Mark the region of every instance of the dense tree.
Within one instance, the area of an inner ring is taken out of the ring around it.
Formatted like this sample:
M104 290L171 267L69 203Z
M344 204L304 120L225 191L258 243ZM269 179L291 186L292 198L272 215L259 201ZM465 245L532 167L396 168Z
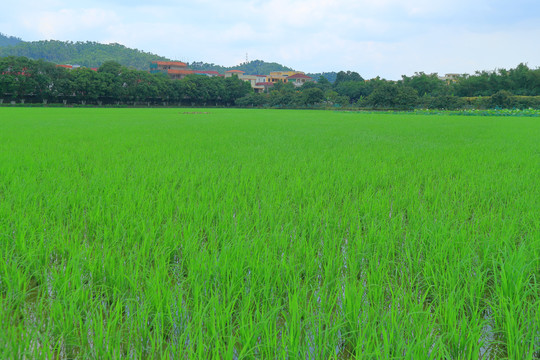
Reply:
M395 97L393 106L398 109L411 110L415 108L417 104L419 99L417 90L411 87L407 86L399 86L397 93Z
M505 90L501 90L491 96L491 104L493 107L506 108L510 108L514 107L515 103L511 93Z
M117 62L112 60L107 60L109 61L105 61L98 69L98 72L104 73L108 73L114 75L119 75L122 71L122 66L121 64Z
M317 88L313 88L311 89L306 89L306 90L302 92L302 102L306 105L313 105L320 102L324 100L325 98L324 92L321 89Z
M467 107L485 108L494 107L540 108L540 69L531 69L522 63L515 69L501 69L490 72L478 72L470 76L461 76L454 82L441 81L434 75L418 73L411 77L404 76L400 81L388 81L378 77L365 81L352 73L342 72L341 78L353 77L358 80L339 81L333 87L325 78L296 87L291 83L276 83L270 94L255 94L248 83L234 76L229 78L191 75L181 80L172 80L162 73L154 74L125 67L114 61L104 62L96 72L85 67L69 70L43 60L32 60L25 57L2 57L0 61L0 102L5 103L14 100L18 102L44 102L102 104L167 104L217 106L251 106L300 107L349 106L351 101L356 106L380 109L412 109L416 107L429 108L456 109Z
M447 88L444 82L439 79L437 74L427 74L420 72L411 77L404 76L403 74L401 82L402 80L403 85L408 86L416 90L419 96L424 96L425 94L429 94L433 96L437 96L445 92Z
M337 84L334 88L337 93L343 96L349 97L352 102L356 102L362 97L366 97L370 95L373 90L374 85L372 82L358 81L345 81Z
M22 56L34 59L43 59L51 62L63 64L77 64L89 67L98 67L107 61L116 61L125 66L133 67L142 70L146 70L152 60L169 60L167 58L135 49L131 49L119 44L103 44L95 42L68 42L53 40L46 41L22 42L12 46L0 47L0 56Z
M225 100L227 104L234 104L236 100L248 94L249 93L253 92L251 85L247 82L240 80L236 75L231 77L225 78L225 96L224 100Z
M354 81L361 81L365 80L356 72L348 71L341 71L337 73L336 79L334 83L334 87L338 86L339 84L343 82Z
M0 47L3 46L10 46L15 45L21 42L23 41L19 38L11 36L8 36L4 34L0 33Z
M281 71L292 71L293 69L274 62L269 63L261 60L253 60L233 67L229 67L218 65L212 63L196 62L189 63L190 68L194 70L207 70L216 71L222 74L229 70L239 70L243 71L247 74L252 75L269 74L270 72Z
M375 108L393 108L395 104L395 99L398 94L398 89L396 85L389 83L385 83L376 87L373 91L368 97L366 103L371 106Z

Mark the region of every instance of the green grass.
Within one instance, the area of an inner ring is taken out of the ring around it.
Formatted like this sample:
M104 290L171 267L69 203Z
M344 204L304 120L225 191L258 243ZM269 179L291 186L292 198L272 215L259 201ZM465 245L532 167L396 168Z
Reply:
M91 358L356 359L536 359L540 354L540 121L529 117L470 117L304 111L210 109L208 114L188 114L198 110L168 109L0 109L0 359L24 358L83 359Z

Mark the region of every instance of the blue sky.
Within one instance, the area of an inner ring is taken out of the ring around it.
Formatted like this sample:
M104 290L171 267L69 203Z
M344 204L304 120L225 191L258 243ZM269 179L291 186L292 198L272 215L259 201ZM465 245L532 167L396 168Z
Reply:
M205 0L179 1L121 1L117 0L84 2L57 0L30 0L23 3L11 2L3 3L0 15L0 32L30 40L52 39L78 41L115 42L175 59L186 61L202 61L230 66L244 62L247 54L250 60L258 59L277 62L307 72L350 70L359 72L365 78L379 76L389 79L396 79L422 71L429 73L472 73L477 70L489 70L514 67L522 61L534 68L540 66L540 1L536 0L467 0L275 0L227 1Z

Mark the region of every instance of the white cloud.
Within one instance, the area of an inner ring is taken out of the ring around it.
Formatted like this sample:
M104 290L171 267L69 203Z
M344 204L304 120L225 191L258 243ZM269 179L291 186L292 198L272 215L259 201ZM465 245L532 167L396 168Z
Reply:
M94 31L102 32L104 28L119 21L119 17L112 11L94 8L88 9L61 9L57 11L47 11L30 13L20 17L20 21L24 27L34 30L42 39L72 39L73 35L88 34Z
M92 7L79 6L76 1L42 1L30 0L23 9L9 2L0 16L0 30L28 40L45 39L115 42L172 58L187 61L199 60L226 65L233 65L244 60L247 51L251 59L260 59L279 62L297 69L311 72L349 70L359 71L364 77L382 76L393 79L416 71L437 72L470 72L498 67L512 67L521 62L528 62L532 67L540 65L540 50L534 45L540 36L540 5L534 0L516 0L511 3L501 0L377 0L233 0L229 1L201 0L186 2L168 1L150 2L136 1L94 1Z

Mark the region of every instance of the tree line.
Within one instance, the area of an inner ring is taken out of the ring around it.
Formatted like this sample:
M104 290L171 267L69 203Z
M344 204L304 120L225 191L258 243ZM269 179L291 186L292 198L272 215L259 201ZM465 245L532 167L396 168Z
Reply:
M23 57L0 58L0 102L50 103L114 105L143 105L223 106L234 105L236 100L248 94L252 90L250 85L236 77L228 78L191 75L181 80L172 80L163 74L152 74L148 72L125 67L114 61L107 61L95 71L89 68L66 69L42 60L33 60Z
M501 69L490 72L484 71L469 75L461 75L451 80L442 80L435 74L416 73L412 76L403 76L398 82L377 78L366 80L356 72L342 71L337 73L335 82L331 83L324 77L320 77L317 82L308 82L298 88L289 83L277 83L265 93L255 93L247 83L235 77L226 78L191 75L181 80L170 80L166 75L150 73L123 66L114 61L104 62L96 72L87 68L65 69L43 60L33 60L23 57L0 57L0 104L9 102L120 105L224 106L300 108L309 107L346 107L377 109L394 109L407 110L417 108L440 109L483 108L540 108L540 69L532 69L522 63L512 70Z
M0 33L0 47L5 46L10 46L15 45L21 42L23 41L19 38L11 36L8 36L2 33Z
M291 84L280 84L267 94L251 94L238 100L239 105L248 106L294 107L323 105L323 106L367 108L372 109L390 109L409 110L417 108L431 109L500 108L540 108L540 69L530 69L526 64L519 64L515 69L477 72L473 75L463 74L449 80L441 80L437 74L416 73L412 76L403 76L398 82L377 78L366 80L357 72L343 71L338 72L334 83L330 83L326 78L320 76L319 81L306 83L297 91Z

